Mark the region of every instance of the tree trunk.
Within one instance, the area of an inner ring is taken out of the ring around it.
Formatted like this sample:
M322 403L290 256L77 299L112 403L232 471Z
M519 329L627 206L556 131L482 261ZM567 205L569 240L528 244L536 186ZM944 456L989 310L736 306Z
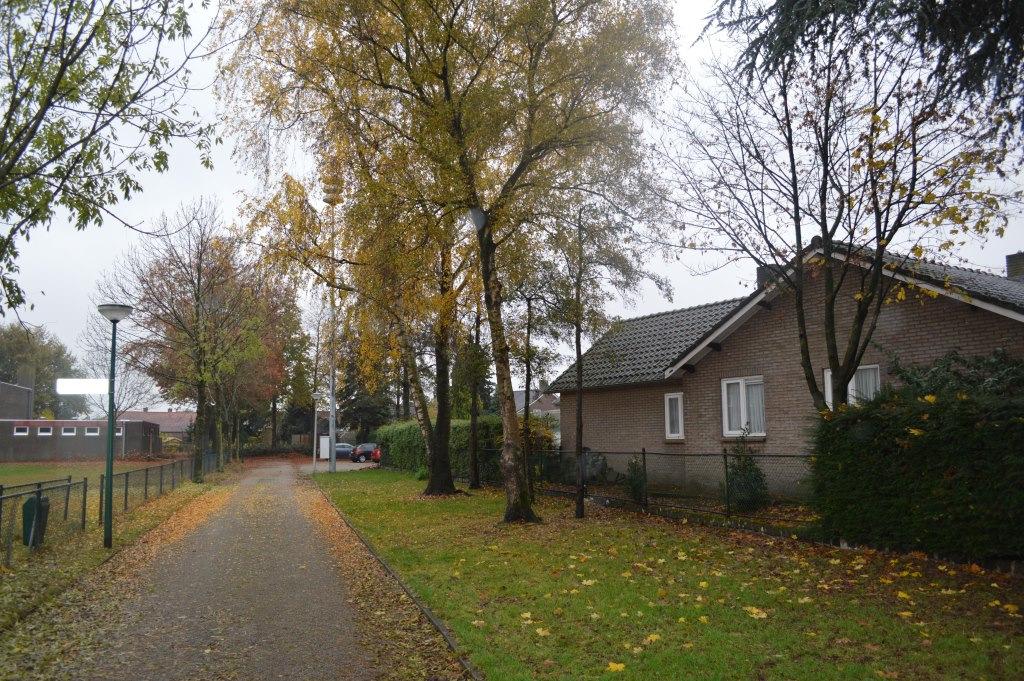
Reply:
M585 514L585 481L583 451L583 378L582 355L582 322L580 312L577 308L577 316L574 322L576 403L575 416L575 453L577 464L577 481L575 495L575 518L583 518ZM581 305L581 290L577 285L577 306Z
M410 402L410 383L407 371L403 363L402 372L402 395L401 399L402 405L402 418L406 420L411 419Z
M223 435L222 422L218 414L214 414L212 419L214 428L213 433L213 446L216 459L217 470L222 470L224 464Z
M475 319L475 334L473 340L473 356L474 364L472 368L469 444L469 488L478 490L481 486L479 464L479 439L478 428L480 385L480 375L482 367L478 366L480 357L480 318L479 307Z
M449 448L451 424L450 367L451 327L446 313L442 312L438 319L434 341L435 359L435 398L437 413L433 429L434 446L429 449L428 480L424 494L429 496L454 494L456 491L452 474Z
M531 343L532 321L532 298L526 297L527 309L525 351L525 385L523 423L523 445L524 449L523 458L526 469L528 491L531 501L535 498L534 490L533 469L531 458L532 451L530 425L530 403L532 399L532 362Z
M208 423L208 413L206 389L205 381L199 381L196 385L196 417L193 429L193 481L200 484L203 480L203 462L207 439Z
M413 412L427 451L428 472L430 464L434 457L432 451L436 443L433 425L430 419L427 401L419 377L415 353L404 330L400 330L399 335L401 358L409 379L413 402Z
M495 255L496 247L491 230L489 223L477 231L480 255L480 263L484 293L484 299L491 335L492 354L494 362L497 393L503 428L503 439L500 463L506 497L506 507L504 518L505 522L540 522L539 518L532 508L523 465L518 418L516 411L511 377L509 351L503 321L501 308L502 294L496 268Z
M278 429L277 406L278 397L276 394L272 397L271 420L271 432L270 445L273 449L278 443Z

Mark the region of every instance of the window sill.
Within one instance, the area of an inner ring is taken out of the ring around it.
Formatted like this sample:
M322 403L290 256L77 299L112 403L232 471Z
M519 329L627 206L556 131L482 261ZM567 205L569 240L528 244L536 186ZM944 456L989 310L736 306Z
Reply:
M766 435L749 435L745 437L740 435L722 435L722 442L727 442L734 443L745 439L748 442L762 442L766 441L767 437Z
M682 444L686 441L684 437L673 437L671 438L666 438L662 441L666 444Z

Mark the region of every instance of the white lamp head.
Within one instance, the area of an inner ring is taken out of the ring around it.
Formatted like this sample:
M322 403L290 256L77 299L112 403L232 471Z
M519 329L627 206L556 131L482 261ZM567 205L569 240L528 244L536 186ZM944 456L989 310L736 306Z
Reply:
M470 218L475 228L479 231L485 228L487 221L487 215L480 207L474 207L469 210Z
M98 306L98 311L108 320L115 323L119 322L130 316L133 310L132 306L120 304L102 304Z

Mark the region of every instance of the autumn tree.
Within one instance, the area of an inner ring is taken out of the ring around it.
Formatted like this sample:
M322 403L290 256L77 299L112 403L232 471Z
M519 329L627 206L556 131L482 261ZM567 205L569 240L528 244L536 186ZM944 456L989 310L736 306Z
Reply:
M583 339L595 337L608 328L611 321L605 308L615 295L629 302L644 283L652 285L667 297L672 297L668 280L645 267L652 253L657 252L665 241L663 229L655 215L660 208L659 192L649 184L650 174L643 161L609 157L600 159L599 167L589 170L581 168L577 178L547 213L543 225L551 261L545 272L549 324L568 336L574 350L573 378L575 409L574 446L577 465L576 518L584 516L583 425L584 406L584 384Z
M630 150L639 144L639 125L671 65L670 10L662 0L643 0L626 4L608 0L542 0L452 3L435 0L322 2L315 0L287 5L255 0L244 3L240 14L262 30L246 34L228 67L240 102L237 113L251 124L245 128L253 148L263 149L277 131L301 130L315 138L341 121L373 132L381 147L360 147L357 151L384 151L390 163L373 165L382 184L402 197L422 196L452 222L472 211L476 226L469 233L482 286L504 434L500 463L506 490L506 521L536 520L527 489L503 313L504 294L499 252L526 223L525 217L564 175L597 149Z
M114 205L141 192L140 173L167 170L171 144L188 139L200 152L204 165L210 166L211 127L200 122L197 113L184 106L191 62L204 55L205 32L194 36L189 21L192 3L181 0L6 0L0 4L0 34L6 50L0 64L0 233L0 310L23 304L23 294L15 279L18 240L27 237L32 229L49 225L57 212L65 211L78 230L114 217Z
M227 235L216 203L201 200L181 206L173 216L161 216L156 227L171 236L143 241L132 257L122 260L117 269L100 283L100 294L109 299L130 301L135 308L130 334L126 333L125 351L132 361L143 366L169 401L191 401L196 404L195 441L193 455L195 480L202 480L202 459L212 432L217 439L218 457L224 456L220 435L223 423L211 405L219 404L225 375L243 371L244 361L259 347L257 305L264 287L261 272Z
M847 391L885 304L908 296L908 287L890 275L894 269L913 266L912 256L951 257L966 241L1004 233L1007 204L1020 196L1004 189L1003 171L1008 155L991 126L978 123L992 112L985 103L950 96L928 76L938 54L920 48L911 35L900 36L860 19L835 23L777 71L753 71L748 78L738 78L730 63L711 63L706 86L692 85L669 124L678 144L669 145L662 161L674 176L678 214L688 224L692 240L746 256L769 271L794 305L805 381L817 409L826 409L825 392L815 372L807 328L813 324L824 328L824 347L836 404L846 403ZM822 282L824 300L807 294L813 282ZM837 312L851 302L853 312Z

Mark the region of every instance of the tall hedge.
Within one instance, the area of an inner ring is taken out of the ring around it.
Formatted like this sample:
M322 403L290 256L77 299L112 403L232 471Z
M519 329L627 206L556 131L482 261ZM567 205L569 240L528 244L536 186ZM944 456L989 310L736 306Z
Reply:
M1024 383L1024 364L1004 357L966 359L953 355L927 368L916 370L899 368L901 388L885 388L875 400L825 416L815 428L814 499L826 536L882 548L923 551L947 557L973 560L1024 556Z
M426 447L416 421L404 421L382 426L371 434L370 440L382 444L384 465L414 472L426 466ZM498 460L502 437L501 417L494 415L484 415L479 418L478 429L480 447L479 460L481 479L484 483L498 483L501 479ZM467 479L469 474L469 420L453 420L450 441L450 451L453 473L456 478ZM534 451L550 449L552 441L550 428L541 420L532 419L531 424Z

